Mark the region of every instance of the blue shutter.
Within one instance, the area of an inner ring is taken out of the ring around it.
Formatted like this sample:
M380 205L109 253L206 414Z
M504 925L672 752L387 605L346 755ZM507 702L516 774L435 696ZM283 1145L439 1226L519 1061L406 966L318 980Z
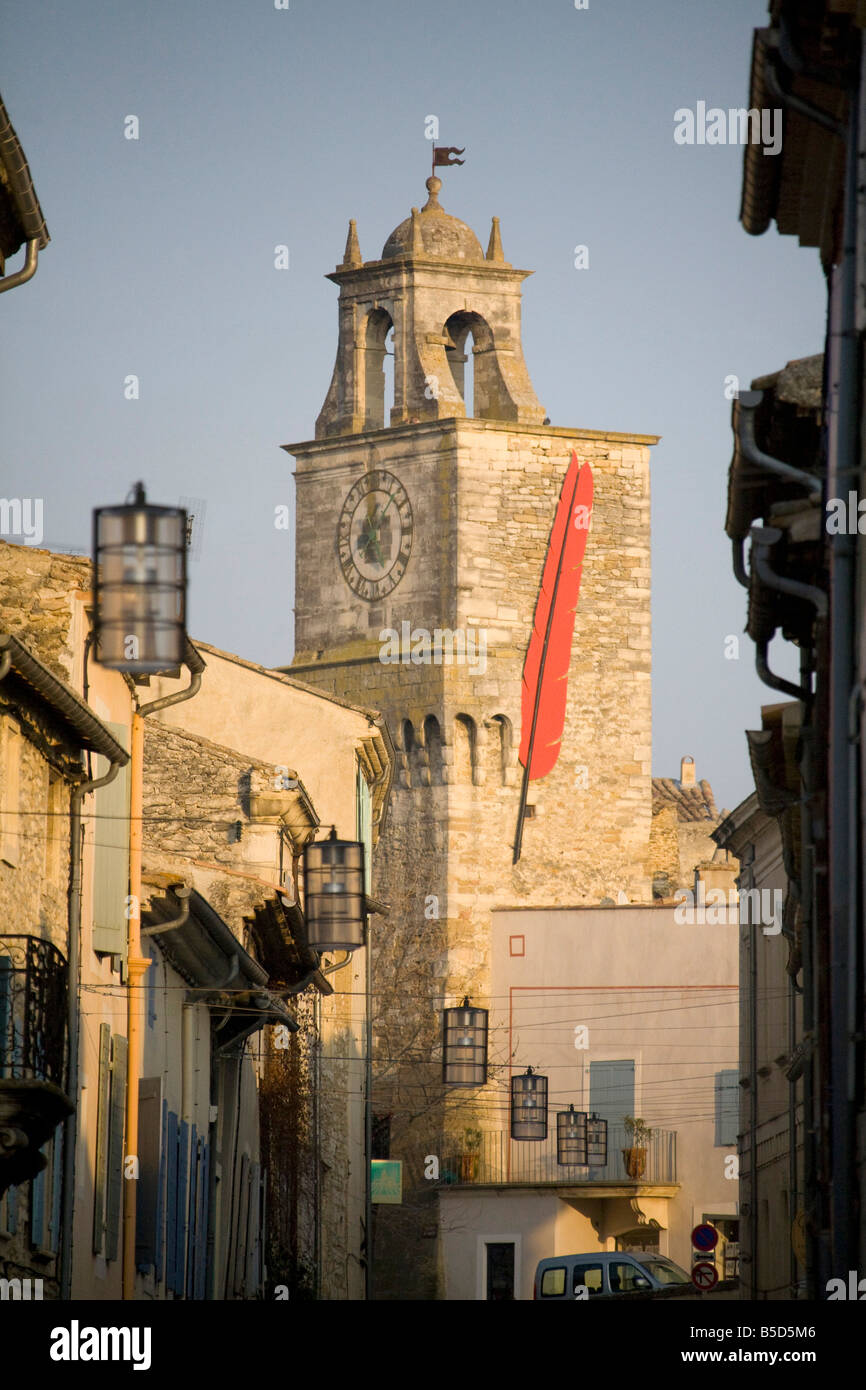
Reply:
M183 1297L185 1284L185 1254L187 1211L187 1195L189 1140L189 1127L186 1121L181 1120L179 1128L178 1164L175 1237L176 1244L175 1259L175 1292Z
M17 1188L13 1186L7 1190L6 1198L7 1200L7 1229L11 1235L17 1234L17 1220L18 1198Z
M44 1169L31 1179L30 1188L30 1239L31 1245L40 1249L44 1248L45 1233L44 1229L45 1221L45 1198L46 1170Z
M726 1069L717 1073L715 1079L715 1115L716 1123L715 1146L736 1146L739 1127L739 1077L737 1069Z
M195 1261L195 1240L197 1209L197 1185L199 1177L199 1164L197 1130L194 1124L191 1130L188 1203L187 1205L187 1256L186 1279L186 1298L194 1298Z
M156 1212L155 1243L155 1278L158 1283L162 1282L165 1276L163 1259L165 1246L163 1232L166 1204L165 1200L168 1136L168 1114L167 1099L162 1101L162 1118Z
M176 1234L178 1218L177 1201L178 1147L178 1124L177 1115L170 1111L168 1115L167 1140L166 1212L166 1285L169 1290L176 1291L175 1283L176 1259Z
M8 1076L11 1070L11 1057L7 1057L11 1010L12 1004L12 959L8 956L0 956L0 1078Z
M205 1298L206 1265L207 1261L207 1231L209 1215L209 1146L206 1140L201 1139L201 1164L199 1180L199 1192L195 1242L195 1256L196 1268L194 1290L194 1298L201 1300Z
M51 1180L51 1209L49 1229L49 1249L56 1254L59 1250L61 1222L61 1200L63 1181L63 1155L65 1127L61 1124L55 1131L52 1147Z

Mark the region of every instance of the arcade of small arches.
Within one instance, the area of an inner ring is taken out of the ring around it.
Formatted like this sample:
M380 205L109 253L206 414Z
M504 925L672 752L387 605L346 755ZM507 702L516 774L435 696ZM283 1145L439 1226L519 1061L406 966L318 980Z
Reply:
M436 716L430 713L419 723L404 717L397 726L395 743L398 757L398 783L405 788L454 784L514 786L517 780L518 762L512 722L502 713L480 721L467 714L459 713L452 720L449 738Z

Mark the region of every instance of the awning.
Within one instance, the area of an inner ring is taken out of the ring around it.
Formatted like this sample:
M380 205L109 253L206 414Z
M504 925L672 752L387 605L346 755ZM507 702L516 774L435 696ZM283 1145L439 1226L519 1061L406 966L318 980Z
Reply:
M242 946L223 919L195 889L190 888L188 899L188 917L178 926L168 924L182 915L184 899L173 890L182 885L175 875L145 874L142 882L154 889L147 904L142 907L142 925L157 929L150 934L167 961L191 987L190 998L209 1005L213 1013L224 1015L216 1030L219 1050L237 1043L266 1024L283 1024L292 1032L298 1031L299 1024L282 999L268 988L269 974ZM168 925L163 933L158 930L160 922Z

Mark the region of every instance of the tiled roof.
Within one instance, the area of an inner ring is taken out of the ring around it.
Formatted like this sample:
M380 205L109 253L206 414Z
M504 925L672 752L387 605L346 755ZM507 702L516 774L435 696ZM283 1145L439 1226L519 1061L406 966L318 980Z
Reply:
M653 815L667 805L675 805L678 821L687 821L718 820L718 813L709 781L703 780L691 786L682 786L678 780L667 778L652 778L653 802Z

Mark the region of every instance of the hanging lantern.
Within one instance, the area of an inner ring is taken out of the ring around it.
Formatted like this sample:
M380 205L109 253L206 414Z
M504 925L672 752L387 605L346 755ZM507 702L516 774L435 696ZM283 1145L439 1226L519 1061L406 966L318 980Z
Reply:
M592 1167L603 1167L607 1166L608 1140L608 1125L607 1120L598 1118L594 1113L589 1116L587 1123L587 1154L586 1163Z
M186 511L182 509L147 504L143 484L137 483L132 504L95 509L93 516L94 630L97 660L105 667L133 674L166 672L182 665L186 646Z
M309 947L319 952L352 951L364 944L366 916L365 875L365 852L363 842L337 840L336 831L333 827L328 839L308 843L303 851L304 909Z
M567 1111L557 1113L557 1164L564 1166L585 1166L587 1162L587 1116L585 1112L576 1112L572 1103Z
M467 995L460 1006L443 1010L443 1084L453 1086L481 1086L487 1083L487 1060L488 1010L472 1007Z
M547 1135L548 1078L534 1073L531 1065L524 1074L511 1077L511 1138L515 1140L545 1140Z

